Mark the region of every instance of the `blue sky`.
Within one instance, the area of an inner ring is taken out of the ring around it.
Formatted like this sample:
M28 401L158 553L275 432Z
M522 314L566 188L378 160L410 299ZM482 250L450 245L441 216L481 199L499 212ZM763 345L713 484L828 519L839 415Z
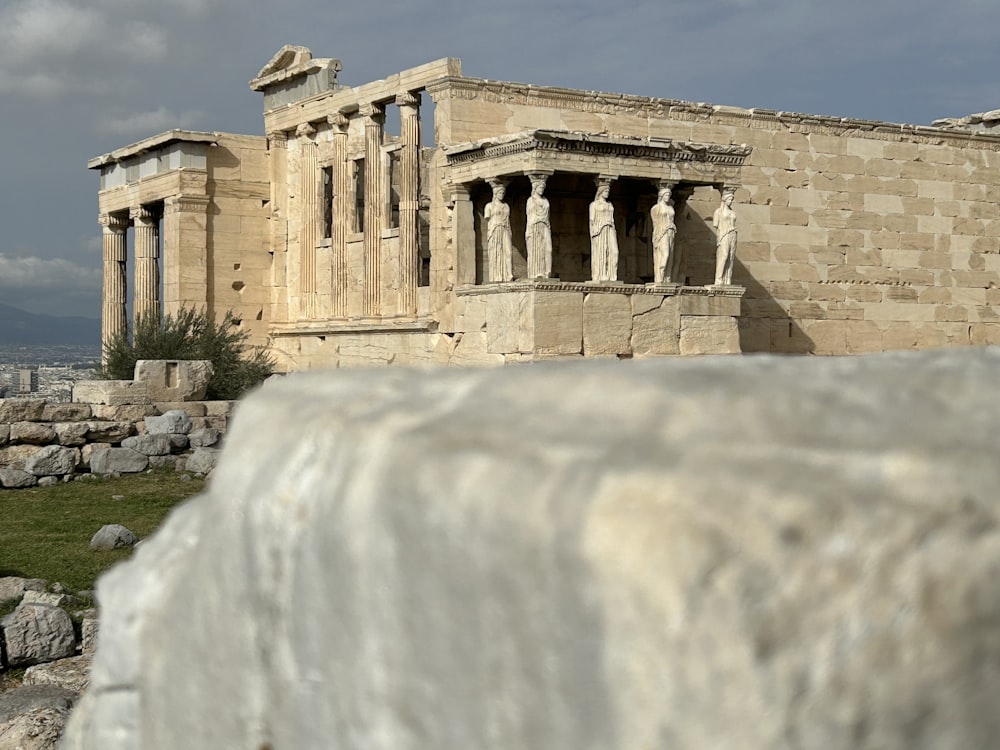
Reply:
M261 99L246 84L284 43L307 45L315 56L342 59L341 82L357 85L439 57L459 57L470 76L682 99L720 104L923 124L938 118L1000 108L1000 47L994 40L1000 17L998 0L839 0L656 0L652 2L596 2L592 0L370 0L363 2L327 0L0 0L0 142L4 168L0 175L0 301L32 312L99 317L101 249L96 201L97 175L85 169L87 159L172 127L262 134Z

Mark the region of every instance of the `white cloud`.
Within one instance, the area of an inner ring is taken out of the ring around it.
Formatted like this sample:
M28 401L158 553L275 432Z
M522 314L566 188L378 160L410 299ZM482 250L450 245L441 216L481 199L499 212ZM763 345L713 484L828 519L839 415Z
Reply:
M180 114L176 114L164 107L160 107L155 110L137 113L120 117L106 117L98 123L98 132L116 135L148 135L174 128L188 128L201 116L200 112L187 112Z
M20 291L33 290L48 290L70 288L89 291L100 288L102 281L100 269L85 267L65 259L45 259L33 256L10 256L0 252L0 291L16 290Z

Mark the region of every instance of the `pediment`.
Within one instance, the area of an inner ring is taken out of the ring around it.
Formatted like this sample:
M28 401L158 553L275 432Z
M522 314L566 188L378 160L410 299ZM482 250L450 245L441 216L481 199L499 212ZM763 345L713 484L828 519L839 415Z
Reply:
M304 46L292 45L284 45L257 74L256 78L261 79L298 66L302 66L312 60L311 50Z

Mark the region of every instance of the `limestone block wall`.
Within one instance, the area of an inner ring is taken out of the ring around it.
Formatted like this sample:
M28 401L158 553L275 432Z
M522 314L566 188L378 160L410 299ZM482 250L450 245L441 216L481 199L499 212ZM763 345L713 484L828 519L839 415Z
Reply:
M215 450L226 431L235 402L219 401L111 405L82 403L50 403L41 399L0 399L0 488L20 488L70 479L91 473L136 472L151 468L184 468L190 462L189 470L203 472L207 456L198 455L196 463L190 460L199 449ZM151 430L146 419L163 417L169 412L185 414L184 424L163 440L142 440L142 436L168 429L160 425ZM95 456L109 449L119 449L115 454L107 454L95 464Z
M736 194L739 242L733 282L748 288L740 314L742 351L842 353L1000 342L1000 317L993 307L1000 302L1000 137L922 127L706 105L459 78L452 78L427 88L435 98L437 143L445 146L539 127L726 144L747 144L754 148L742 172L743 185ZM709 225L719 197L707 191L692 197L678 223ZM712 246L705 244L700 255L711 254Z

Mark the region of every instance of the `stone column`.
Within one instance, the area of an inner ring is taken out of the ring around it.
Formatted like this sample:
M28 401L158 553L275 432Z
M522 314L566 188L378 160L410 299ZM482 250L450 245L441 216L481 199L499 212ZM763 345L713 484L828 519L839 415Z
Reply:
M134 223L135 235L135 253L133 315L133 321L141 315L160 315L159 284L159 211L154 210L151 206L142 205L130 208L130 215Z
M99 220L103 228L102 244L103 248L102 326L102 346L107 347L111 340L121 335L127 328L126 298L127 292L127 278L126 273L127 251L126 235L128 223L127 215L117 214L103 214Z
M332 316L341 318L348 316L348 263L346 237L350 229L353 195L352 165L347 161L348 132L349 120L342 114L338 113L327 117L332 133L332 168L333 174L331 244Z
M322 215L320 195L321 185L319 178L317 145L313 139L316 131L310 123L301 123L296 130L300 152L299 184L300 230L299 238L300 258L300 317L313 320L316 316L317 297L316 290L317 271L316 264L316 247Z
M382 312L381 246L383 190L382 157L382 146L384 127L384 108L379 104L369 103L361 106L360 112L365 119L364 250L363 315L371 317L380 316Z
M456 285L475 285L477 281L477 249L475 239L474 209L468 185L456 184L451 187L452 218L451 237L452 253L456 269Z
M271 276L271 300L272 320L285 321L289 320L287 279L288 187L287 167L288 163L287 134L283 131L272 131L267 134L269 154L270 206L270 238L273 257Z
M420 94L405 93L396 97L396 103L400 108L402 149L400 162L399 243L399 314L407 316L417 315L417 289L420 263L419 250L419 178L420 124L419 112Z

